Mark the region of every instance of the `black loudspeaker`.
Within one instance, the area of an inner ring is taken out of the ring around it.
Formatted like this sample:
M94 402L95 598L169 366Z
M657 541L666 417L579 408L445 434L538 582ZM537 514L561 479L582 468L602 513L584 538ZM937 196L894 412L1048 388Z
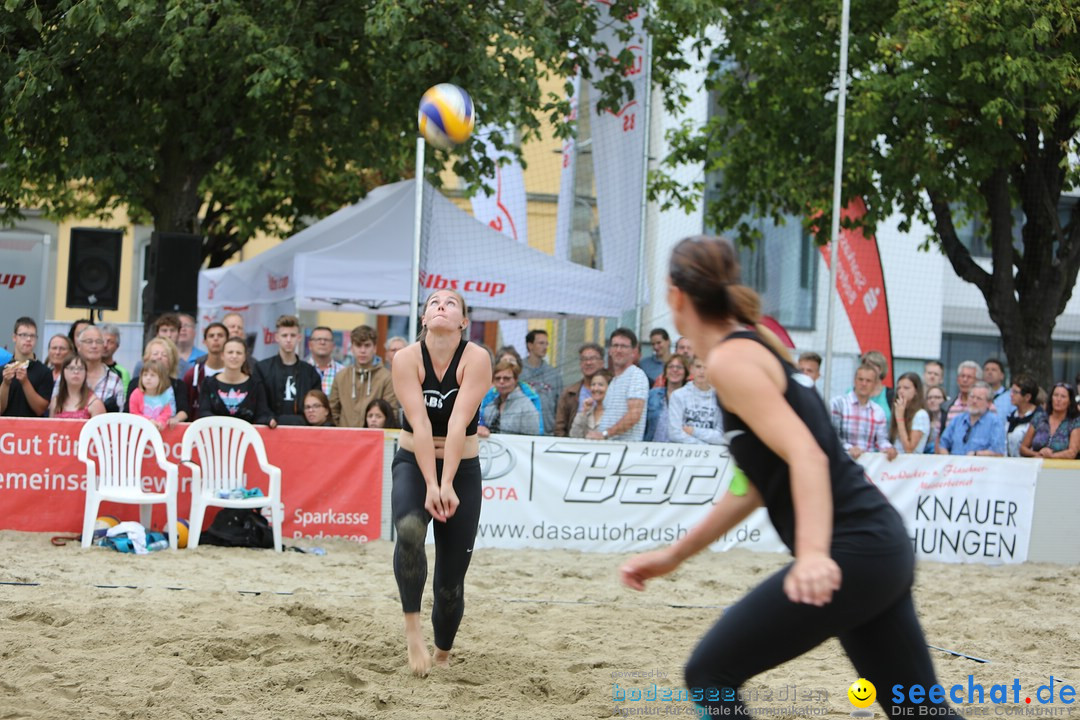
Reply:
M179 233L156 233L152 234L146 275L147 281L143 299L144 317L151 318L165 313L182 312L195 315L197 311L197 292L198 274L202 264L202 236Z
M123 230L84 228L72 228L70 235L70 246L66 303L67 308L89 308L105 310L118 310Z

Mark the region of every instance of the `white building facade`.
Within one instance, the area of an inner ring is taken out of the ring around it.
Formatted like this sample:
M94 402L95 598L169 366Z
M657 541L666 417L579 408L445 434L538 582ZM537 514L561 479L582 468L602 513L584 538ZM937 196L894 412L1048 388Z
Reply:
M954 388L956 366L960 361L1000 358L1010 375L998 328L992 323L983 297L975 286L960 279L935 243L926 251L919 250L933 230L915 220L907 232L900 231L900 216L880 224L877 234L890 316L895 376L907 371L922 372L924 360L941 360L946 366L946 388ZM755 288L762 297L764 312L776 318L789 332L798 352L814 351L824 356L828 324L829 266L795 217L784 226L776 226L766 219L759 221L764 239L756 248L742 250L743 282ZM665 302L667 260L673 245L687 235L713 232L704 222L704 202L690 215L676 209L664 211L655 204L650 205L646 230L646 272L651 292L641 314L641 333L660 326L677 335ZM653 168L669 153L664 139L668 131L678 127L687 119L704 124L713 105L703 88L703 68L685 75L686 86L693 99L681 117L664 112L659 96L654 96L649 157ZM1054 378L1071 382L1080 370L1080 299L1075 293L1057 322L1054 337ZM835 302L833 366L822 370L831 373L834 393L850 387L860 349L841 303ZM991 269L988 250L970 229L960 233L982 268ZM702 166L681 168L672 174L683 182L712 182Z

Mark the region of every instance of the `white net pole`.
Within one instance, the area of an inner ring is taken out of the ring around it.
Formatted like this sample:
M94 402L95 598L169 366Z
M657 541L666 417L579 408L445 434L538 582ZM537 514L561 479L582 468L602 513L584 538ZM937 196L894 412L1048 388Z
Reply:
M418 136L416 150L415 182L416 180L413 249L410 288L409 341L416 339L418 332L419 302L419 271L421 252L423 201L425 142L422 136Z
M841 23L836 142L834 162L834 174L832 212L830 232L830 264L825 357L824 398L832 398L831 386L833 341L835 326L836 276L837 271L840 222L846 96L847 83L849 11L849 0L842 0L842 19Z

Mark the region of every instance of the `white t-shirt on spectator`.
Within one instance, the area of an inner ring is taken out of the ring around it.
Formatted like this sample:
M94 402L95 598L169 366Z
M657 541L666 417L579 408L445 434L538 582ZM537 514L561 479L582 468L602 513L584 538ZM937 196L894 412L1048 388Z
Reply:
M923 453L927 442L929 438L930 428L930 420L928 411L921 409L916 412L908 429L909 437L912 432L922 432L922 436L911 454L918 454ZM893 444L899 453L905 453L903 444L900 440L898 435L896 440Z
M646 413L644 404L647 400L649 386L646 374L637 365L631 365L621 374L612 380L603 401L604 411L600 426L601 431L608 429L624 417L628 409L627 400L632 399L640 399L643 404L640 418L629 432L608 438L617 440L638 441L643 440L646 422Z

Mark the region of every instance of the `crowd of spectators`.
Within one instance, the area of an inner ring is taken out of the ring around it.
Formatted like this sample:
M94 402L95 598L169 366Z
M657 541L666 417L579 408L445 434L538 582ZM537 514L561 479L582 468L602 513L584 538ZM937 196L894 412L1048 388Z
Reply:
M1014 374L1011 385L1005 385L1004 363L992 357L981 365L969 359L958 364L955 394L951 396L943 386L944 368L939 361L927 361L921 379L917 373L903 373L897 380L895 393L879 384L885 376L884 357L873 351L863 354L851 390L830 400L832 423L848 452L855 458L865 452L883 452L891 459L901 453L1076 459L1080 450L1080 400L1073 386L1059 381L1047 395L1027 373ZM814 354L818 368L821 359Z
M388 428L398 427L398 409L388 369L374 353L375 330L362 325L351 332L353 364L347 368L332 359L333 332L324 326L313 329L308 344L308 360L300 360L301 328L297 317L284 315L277 320L275 334L276 354L257 363L250 359L243 319L237 312L204 327L202 348L195 343L197 324L191 315L167 313L154 321L141 358L130 373L113 359L120 345L120 332L115 326L82 320L73 322L67 334L50 337L45 364L36 359L37 323L30 317L17 320L12 340L15 351L4 357L0 402L0 415L18 417L88 418L103 412L130 412L144 416L162 429L200 417L228 415L273 428L280 424ZM402 338L392 338L386 345L388 358L406 344Z
M140 360L130 372L114 360L122 337L116 326L80 320L47 341L45 363L35 357L39 329L32 318L19 318L12 337L13 352L1 350L0 416L86 418L104 412L126 411L143 415L162 428L207 415L230 415L260 424L384 428L400 428L400 410L389 373L395 353L408 345L403 337L390 337L377 355L377 332L366 324L349 332L349 356L344 363L334 358L334 331L322 325L311 330L304 353L301 328L296 316L280 316L275 329L276 354L255 363L249 359L243 317L233 312L203 328L201 347L196 341L197 322L188 314L167 314L156 319ZM512 344L494 351L492 386L481 403L479 433L485 437L495 433L720 445L723 439L722 412L705 375L705 365L684 337L674 342L662 327L649 332L650 353L643 357L635 332L618 327L605 346L589 342L578 348L580 379L564 387L562 371L548 363L549 333L536 328L526 335L524 358ZM1047 393L1027 373L1016 373L1007 385L1005 367L997 358L959 363L954 393L944 387L944 367L938 361L926 361L922 375L910 372L899 375L894 389L885 385L889 363L879 351L862 355L849 390L828 400L834 427L851 456L881 451L891 458L906 453L1062 458L1076 458L1080 450L1080 401L1072 384L1058 383ZM797 369L815 386L822 373L822 356L806 351L797 358Z

